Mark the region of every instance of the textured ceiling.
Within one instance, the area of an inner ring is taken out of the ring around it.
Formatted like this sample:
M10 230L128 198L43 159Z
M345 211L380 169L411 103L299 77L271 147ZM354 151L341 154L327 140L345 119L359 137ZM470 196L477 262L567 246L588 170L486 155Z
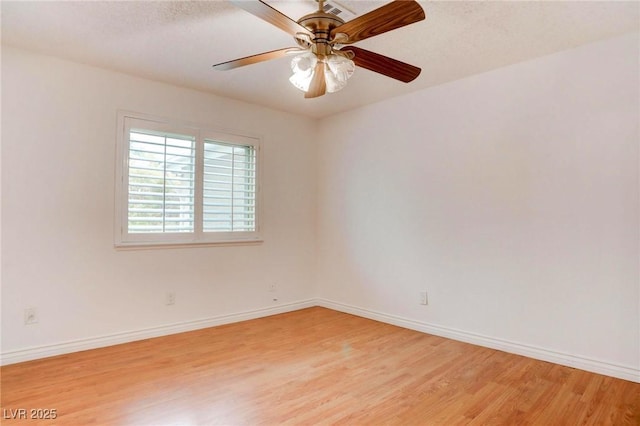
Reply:
M315 117L321 117L511 64L603 39L640 30L640 2L572 2L556 1L514 2L451 1L441 2L419 1L427 15L427 20L359 42L355 45L422 67L422 73L413 83L405 84L358 67L345 90L315 99L304 99L303 94L289 83L289 58L284 58L228 71L214 71L210 65L241 57L294 45L291 36L225 1L49 1L45 2L1 1L2 44L26 49L262 105L277 109ZM295 19L314 10L314 2L307 0L267 0L270 4ZM357 15L384 5L387 1L337 1Z

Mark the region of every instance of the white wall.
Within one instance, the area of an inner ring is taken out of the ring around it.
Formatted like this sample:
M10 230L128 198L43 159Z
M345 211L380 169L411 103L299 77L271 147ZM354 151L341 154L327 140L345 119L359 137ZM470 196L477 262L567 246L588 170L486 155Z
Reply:
M634 35L598 43L444 85L325 119L315 144L307 138L317 130L311 120L221 98L4 47L2 54L2 362L79 348L87 338L88 346L115 341L108 336L143 337L147 330L175 331L171 324L208 325L196 319L241 318L243 312L265 313L312 304L316 295L320 304L428 331L561 362L640 381L639 201L638 166L638 37ZM114 152L117 108L259 133L264 136L264 244L256 246L123 251L113 249ZM22 325L23 308L37 306L41 322L31 326ZM164 292L177 291L177 305L164 307ZM266 287L276 281L280 303L274 304ZM429 291L429 306L418 305L418 292Z
M638 158L639 123L638 34L633 34L522 63L325 119L319 147L318 289L327 306L511 350L586 366L595 365L640 381L639 208ZM419 291L428 290L429 306L419 306Z
M315 133L315 124L308 119L155 82L3 47L2 61L2 351L7 361L48 353L28 349L131 332L125 339L146 336L137 331L271 308L258 314L291 309L312 298L315 272L315 192L315 148L306 136ZM264 244L250 246L120 251L113 248L116 112L119 108L262 135L263 139L263 206ZM23 325L23 308L36 306L40 323L28 326ZM163 304L166 291L176 291L177 305L168 307ZM275 304L267 285L277 283L279 301ZM65 350L58 346L53 352Z

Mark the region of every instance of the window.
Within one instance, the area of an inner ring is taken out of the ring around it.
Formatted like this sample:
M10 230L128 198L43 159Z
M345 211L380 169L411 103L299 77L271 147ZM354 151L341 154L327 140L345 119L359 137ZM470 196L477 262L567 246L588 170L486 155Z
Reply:
M115 241L117 246L130 246L172 244L193 244L259 241L259 189L258 174L259 138L205 129L197 126L175 124L167 120L120 112L118 119L118 166L116 188L116 220Z

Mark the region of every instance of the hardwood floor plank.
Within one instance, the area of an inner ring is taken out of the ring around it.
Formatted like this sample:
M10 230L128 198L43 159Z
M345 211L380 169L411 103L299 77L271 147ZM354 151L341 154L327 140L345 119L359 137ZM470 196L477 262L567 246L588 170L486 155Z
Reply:
M51 425L280 425L362 425L579 425L640 425L640 384L634 383L425 334L322 308L312 308L260 319L12 365L0 368L2 411L21 409L57 409L57 419L35 423ZM21 419L2 419L2 425L35 424Z

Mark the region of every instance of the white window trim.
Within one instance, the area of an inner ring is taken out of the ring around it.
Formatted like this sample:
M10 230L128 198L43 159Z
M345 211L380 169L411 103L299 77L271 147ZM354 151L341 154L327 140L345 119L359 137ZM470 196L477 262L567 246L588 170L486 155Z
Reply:
M253 244L262 242L261 209L261 165L261 137L227 129L214 129L207 126L128 111L118 111L117 118L115 200L114 243L115 248L167 248L224 245ZM129 131L132 127L143 128L171 133L193 135L196 139L195 223L194 221L194 232L184 233L127 233L128 215L128 179ZM255 232L202 232L202 202L203 144L205 139L254 146L256 158L256 185ZM131 123L139 123L133 127Z

